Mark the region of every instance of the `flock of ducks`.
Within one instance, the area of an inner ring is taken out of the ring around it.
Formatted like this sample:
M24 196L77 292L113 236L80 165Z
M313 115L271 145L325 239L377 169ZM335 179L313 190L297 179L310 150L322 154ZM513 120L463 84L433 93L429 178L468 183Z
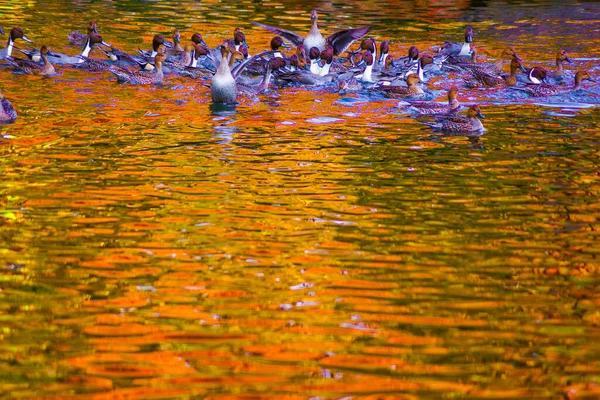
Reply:
M473 28L467 25L463 42L445 42L431 54L422 53L414 46L409 47L408 56L395 59L389 52L389 43L383 40L378 49L373 38L362 39L357 50L349 51L351 45L369 33L370 27L344 29L324 38L317 25L318 13L312 10L310 31L306 36L287 30L256 22L252 23L275 34L268 49L253 56L248 55L249 46L240 28L235 29L233 36L214 49L209 48L199 33L194 33L189 43L182 46L181 36L178 30L173 31L173 44L159 34L154 36L151 49L134 54L125 53L106 43L98 32L96 22L90 22L86 33L74 32L67 34L70 44L83 45L83 50L75 56L51 52L46 45L37 50L24 50L15 46L16 40L31 41L18 26L10 30L7 46L0 50L0 62L19 73L50 76L56 73L55 65L92 71L109 71L121 82L136 84L163 84L166 74L174 74L195 79L210 79L210 93L214 103L235 104L240 95L255 95L267 91L272 82L279 85L289 84L315 86L331 85L344 92L361 90L391 98L404 100L399 105L419 116L432 116L434 121L422 121L435 129L450 132L482 132L484 128L479 118L484 118L478 105L470 106L463 115L459 113L458 89L454 86L448 90L448 104L426 101L429 93L420 86L427 83L427 75L452 73L460 75L465 88L496 88L511 87L535 97L559 95L580 89L584 80L595 81L586 71L576 71L573 85L561 84L564 71L563 63L572 63L564 49L556 53L556 67L552 70L537 66L526 70L513 47L506 47L494 63L477 61L477 49L473 43ZM0 121L15 121L18 113L0 92ZM96 47L108 58L104 59L91 58L90 53ZM296 49L290 56L283 54L281 49L291 49L286 41ZM520 85L516 75L521 72L526 76L524 84ZM505 74L502 68L509 63L509 73ZM0 34L5 34L1 26Z

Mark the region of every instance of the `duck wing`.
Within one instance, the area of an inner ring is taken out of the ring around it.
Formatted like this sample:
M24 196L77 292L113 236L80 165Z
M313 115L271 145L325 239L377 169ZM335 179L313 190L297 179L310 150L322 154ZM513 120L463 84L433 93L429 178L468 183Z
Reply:
M326 38L326 42L332 46L334 50L334 55L338 56L348 49L348 48L354 41L363 37L370 31L371 27L363 27L359 28L354 28L342 30L336 32Z
M254 21L250 22L256 26L258 26L281 36L285 39L289 41L290 43L296 47L303 43L304 39L305 38L296 33L291 31L282 29L280 28L267 25Z
M238 79L237 78L243 71L248 64L255 61L263 56L267 54L273 54L277 51L271 50L266 50L251 57L242 61L239 65L235 66L231 72L232 75L234 79Z

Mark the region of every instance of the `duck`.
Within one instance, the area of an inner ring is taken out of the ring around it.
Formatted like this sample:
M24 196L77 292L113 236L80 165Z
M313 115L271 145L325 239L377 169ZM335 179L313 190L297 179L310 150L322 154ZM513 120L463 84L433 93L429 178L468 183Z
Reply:
M195 50L195 46L191 44L187 44L183 50L183 53L180 59L172 61L165 61L164 66L168 66L171 70L179 70L184 69L191 65L192 63L193 54Z
M317 22L318 20L318 14L316 10L312 10L311 15L311 28L307 36L304 37L294 32L253 21L252 24L268 30L283 37L296 47L302 44L307 50L316 47L320 51L324 50L327 44L332 45L334 56L338 56L345 52L354 41L363 37L370 31L371 27L352 28L338 31L334 33L326 38L323 37L319 30Z
M435 122L423 122L427 125L436 130L439 130L450 133L469 133L482 132L486 129L478 118L485 119L485 116L482 114L478 105L473 105L469 107L464 115L460 114L440 115L434 115Z
M473 70L472 72L473 78L466 81L466 86L470 88L479 87L487 87L487 88L503 86L513 86L517 83L517 79L516 75L519 70L526 73L526 70L517 58L512 58L510 66L510 74L507 78L503 76L483 73L478 70Z
M240 30L242 29L238 27L234 29L233 42L234 49L239 52L241 46L245 46L246 50L250 48L246 41L246 39L245 34Z
M547 84L531 85L527 87L519 88L514 88L526 92L531 95L535 97L553 96L556 95L569 93L581 89L583 79L584 80L589 80L593 82L597 81L591 77L587 71L578 71L575 76L573 86Z
M5 98L2 92L0 92L0 122L11 122L17 119L17 113L10 101Z
M216 71L216 64L211 51L207 46L198 43L195 47L192 59L191 68L201 68L208 69L212 71Z
M199 33L193 33L191 37L191 41L196 45L202 45L208 47L208 46L204 40L203 39L202 35Z
M48 57L49 55L53 55L45 45L40 48L40 52L43 63L42 65L28 59L17 59L11 58L6 60L13 66L16 71L19 71L25 74L36 75L41 75L45 76L52 75L56 73L54 66L49 62Z
M465 39L463 43L446 41L440 48L439 53L445 56L454 56L471 57L471 45L473 37L473 30L472 26L468 25L465 29Z
M162 67L163 63L166 59L166 57L162 52L158 52L154 59L154 63L155 67L154 71L150 73L146 73L138 71L133 71L113 66L108 70L116 76L118 82L135 84L148 85L152 84L159 85L163 85L164 77Z
M84 46L84 48L79 55L71 56L65 54L57 53L48 54L48 60L53 64L58 64L62 65L67 64L76 64L83 63L93 48L97 45L101 45L110 48L112 47L108 43L104 42L102 36L93 32L88 37ZM19 50L30 58L35 61L36 57L40 54L38 50L27 51Z
M24 33L23 29L19 27L15 27L10 31L8 43L6 47L0 50L0 59L5 59L11 57L14 46L15 41L19 38L28 42L32 42Z
M409 75L415 73L419 78L420 82L426 82L427 80L424 75L424 70L426 66L434 64L434 59L431 55L424 53L419 58L416 64L409 64L408 67L401 71L401 73L405 78Z
M174 46L172 43L168 42L162 34L157 34L153 37L152 46L152 50L144 50L138 49L139 53L143 57L148 61L152 61L158 53L158 51L161 45L168 49L172 49Z
M304 70L286 71L278 71L276 78L281 81L301 84L313 86L319 86L329 84L336 78L336 74L330 74L328 72L333 61L333 51L325 51L321 54L316 47L312 47L309 52L311 59L311 69L308 71ZM316 55L324 57L325 65L321 68L314 58ZM316 73L314 68L316 65Z
M561 49L557 51L555 58L555 62L556 64L555 69L551 71L550 77L554 78L558 78L562 77L564 72L563 65L564 62L572 63L571 59L569 58L567 52L563 49Z
M95 21L91 21L88 25L87 30L87 34L80 33L78 30L71 32L67 34L69 43L75 45L81 45L85 44L88 36L93 32L98 34L97 28L97 24Z
M460 108L460 104L457 98L458 96L458 89L455 87L451 87L448 92L447 99L448 97L448 103L444 104L436 102L427 102L423 101L417 102L410 102L408 109L418 114L423 115L448 114L456 111Z
M382 93L389 98L400 98L419 97L425 95L425 92L417 85L420 81L418 75L413 73L409 75L405 78L407 86L394 85L390 85L389 82L379 82L374 86L371 89L375 90Z
M380 43L380 50L376 65L379 69L383 69L387 66L386 61L389 55L389 43L386 39Z
M269 60L265 58L261 58L254 61L254 62L246 66L246 70L249 74L254 75L258 75L265 74L267 66ZM274 52L272 56L274 58L278 58L285 59L281 52L280 48L290 49L290 46L286 44L281 36L277 35L272 38L270 42L270 49Z
M408 64L416 64L418 61L420 53L419 52L418 48L415 46L410 46L408 50L408 52L407 56L398 58L396 61L395 66L402 67L406 66Z
M538 85L544 83L548 83L546 79L548 72L546 69L540 66L538 66L525 70L526 76L526 83L532 85Z
M274 57L267 62L265 73L261 81L256 85L251 85L236 83L238 93L241 93L247 95L256 95L262 93L267 90L270 84L273 70L276 70L285 66L285 60L280 57Z
M476 71L479 73L490 74L490 75L497 74L501 73L503 68L503 64L510 62L513 58L517 58L520 61L522 61L515 51L512 47L506 47L502 52L498 60L493 63L472 63L459 65L462 69L469 72Z
M173 42L173 46L172 48L168 50L168 54L177 56L181 56L185 51L184 47L182 47L181 42L181 35L178 29L174 29L172 36Z
M217 69L211 80L210 88L212 101L215 103L235 104L237 99L237 87L235 79L232 73L231 68L236 60L240 60L243 59L243 55L238 51L232 49L224 45L220 45L221 56L221 60ZM227 59L229 55L231 59Z

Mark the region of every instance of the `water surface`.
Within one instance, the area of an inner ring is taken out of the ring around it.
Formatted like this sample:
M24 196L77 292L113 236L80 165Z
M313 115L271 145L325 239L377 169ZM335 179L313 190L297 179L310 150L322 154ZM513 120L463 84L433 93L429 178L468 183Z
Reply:
M0 126L0 232L1 392L15 398L306 398L567 398L600 396L599 296L600 135L599 89L592 86L567 98L531 100L512 92L462 91L462 102L482 105L487 131L480 137L447 136L435 132L395 106L398 102L369 96L290 87L254 99L242 98L237 108L212 107L206 82L168 76L164 87L121 86L109 75L59 69L59 76L46 78L17 75L2 67L0 89L19 111L17 123ZM186 40L197 30L214 47L238 25L244 29L253 53L265 47L272 35L250 25L251 19L307 32L310 8L318 8L324 31L369 24L375 38L392 40L392 54L402 56L413 43L423 50L447 40L460 40L465 23L475 26L475 41L491 60L509 43L529 65L550 65L559 45L575 60L566 76L583 67L598 76L599 2L447 2L357 1L333 2L179 2L169 1L0 2L0 23L6 28L21 25L36 46L49 42L53 50L75 55L80 48L68 45L65 34L95 19L106 42L131 52L148 47L153 35L179 29ZM437 77L429 85L441 95L448 83Z

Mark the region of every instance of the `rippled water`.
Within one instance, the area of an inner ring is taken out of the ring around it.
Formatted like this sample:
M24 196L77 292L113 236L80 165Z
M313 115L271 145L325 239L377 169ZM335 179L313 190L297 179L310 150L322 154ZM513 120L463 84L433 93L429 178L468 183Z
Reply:
M17 75L2 67L0 89L19 111L17 123L1 126L0 199L0 361L2 394L7 397L116 398L396 398L594 398L600 395L600 280L598 220L600 213L600 117L597 86L563 99L533 101L511 92L462 91L463 103L478 102L487 118L485 135L475 138L438 134L396 107L397 101L289 87L255 99L243 99L235 109L211 106L206 82L168 76L165 87L118 85L110 75L58 69L59 76L45 78ZM459 37L467 20L475 26L475 41L491 59L507 44L513 45L527 64L551 65L558 46L567 49L577 68L587 68L597 77L600 4L568 2L446 2L439 4L382 0L373 2L192 2L14 2L0 1L0 23L7 30L20 24L36 46L49 42L53 50L75 55L79 48L67 46L66 33L96 20L105 41L129 51L148 46L153 35L178 28L186 39L197 30L212 47L241 25L253 50L264 48L271 35L249 24L252 19L307 32L311 7L319 9L324 30L369 24L375 37L392 40L392 54L403 55L412 43L423 49ZM440 91L447 83L438 77L429 86Z

